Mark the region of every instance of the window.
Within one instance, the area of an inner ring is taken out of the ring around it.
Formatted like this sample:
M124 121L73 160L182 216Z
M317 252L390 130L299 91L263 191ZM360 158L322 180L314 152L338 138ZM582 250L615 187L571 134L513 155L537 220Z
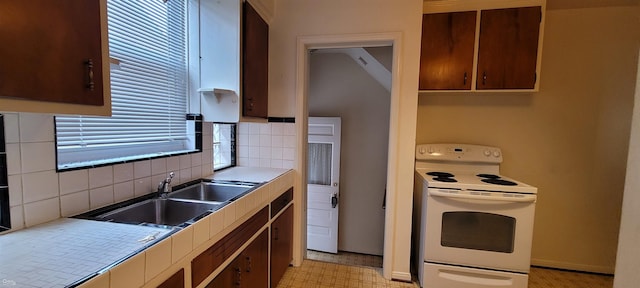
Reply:
M9 200L8 179L8 175L7 162L5 141L4 128L4 118L2 114L0 114L0 232L7 230L11 228Z
M58 169L81 167L194 151L193 130L188 128L186 119L188 98L187 17L187 0L154 0L140 1L108 0L108 28L110 56L117 64L111 66L112 117L56 116L56 135L58 158Z
M213 123L213 150L214 170L217 170L235 166L236 162L235 152L236 148L236 124L231 124Z

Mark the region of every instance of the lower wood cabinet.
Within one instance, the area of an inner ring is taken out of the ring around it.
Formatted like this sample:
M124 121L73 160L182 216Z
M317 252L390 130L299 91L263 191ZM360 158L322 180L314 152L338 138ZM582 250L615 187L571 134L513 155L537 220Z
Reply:
M185 288L185 283L184 285L185 280L184 269L180 269L179 271L174 274L168 279L158 286L156 287L159 288Z
M197 256L191 262L191 272L192 288L200 286L215 270L234 255L238 255L209 283L205 287L227 288L231 287L248 288L266 288L271 287L275 288L282 278L287 268L293 259L293 228L294 214L293 205L289 205L293 199L293 188L290 188L227 235ZM255 235L258 235L247 247L238 254L239 249ZM268 280L271 274L271 281Z
M237 287L244 288L253 288L268 287L268 249L269 241L268 230L265 230L253 241L210 283L205 287L214 288L212 287L221 288Z
M293 205L290 205L281 215L272 222L271 227L271 274L271 287L275 288L282 278L293 258L292 241L293 243Z
M199 285L224 262L235 253L243 245L264 227L269 221L269 208L266 206L248 220L196 257L191 261L192 271L192 287L196 287ZM264 249L265 257L268 257L268 236L266 236L266 248ZM209 286L212 287L237 287L235 286ZM264 279L265 286L269 280ZM267 262L262 266L268 266ZM227 267L232 267L232 264Z

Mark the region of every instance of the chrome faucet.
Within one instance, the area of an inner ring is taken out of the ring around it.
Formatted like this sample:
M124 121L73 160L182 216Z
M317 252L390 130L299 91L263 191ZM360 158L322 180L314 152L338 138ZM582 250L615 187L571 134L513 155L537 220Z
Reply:
M161 182L159 184L157 192L164 199L171 190L171 184L170 186L171 181L174 176L174 172L170 172L168 175L168 177Z

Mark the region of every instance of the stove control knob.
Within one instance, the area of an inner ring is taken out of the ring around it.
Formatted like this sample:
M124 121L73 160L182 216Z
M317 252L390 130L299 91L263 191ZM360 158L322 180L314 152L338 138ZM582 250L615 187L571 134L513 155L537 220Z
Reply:
M497 150L493 152L493 156L496 157L496 158L501 156L501 155L500 151Z
M424 147L420 147L418 152L420 153L418 154L425 154L426 153L426 149Z
M428 149L428 153L431 154L432 154L436 151L435 150L433 147L429 147Z
M492 154L490 150L485 150L484 149L483 154L488 157L492 155L490 154Z

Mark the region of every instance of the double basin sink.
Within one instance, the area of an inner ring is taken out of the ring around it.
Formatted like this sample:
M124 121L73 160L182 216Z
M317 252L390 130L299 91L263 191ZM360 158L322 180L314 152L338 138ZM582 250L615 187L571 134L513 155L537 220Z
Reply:
M77 217L94 220L141 225L168 227L183 227L190 224L212 212L241 197L258 187L260 183L234 182L206 182L202 181L183 187L184 185L174 187L174 191L162 196L156 194L152 198L146 197L135 199L86 213Z

